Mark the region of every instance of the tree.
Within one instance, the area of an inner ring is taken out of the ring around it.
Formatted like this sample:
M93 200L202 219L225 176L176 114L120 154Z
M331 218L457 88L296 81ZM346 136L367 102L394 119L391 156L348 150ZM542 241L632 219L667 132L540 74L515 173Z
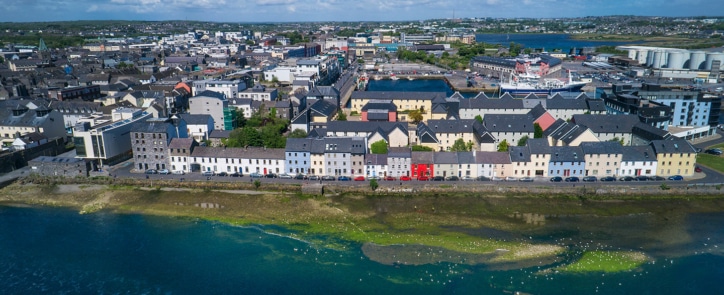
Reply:
M504 140L499 143L498 150L500 152L507 152L509 147L508 141L504 139Z
M543 136L543 132L542 128L538 123L534 123L534 138L542 138Z
M245 117L244 116L243 111L239 109L237 109L235 110L236 114L237 127L240 128L246 126L247 121Z
M424 119L421 111L419 110L411 110L408 115L410 121L414 123L415 124L419 124Z
M371 179L370 182L370 187L374 192L379 186L379 185L376 179Z
M528 138L529 140L528 136L524 136L520 138L517 144L517 146L525 146L527 142Z
M276 84L277 85L279 84L279 80L276 75L272 75L272 83Z
M387 154L388 150L387 142L384 140L380 140L371 144L370 149L371 147L371 153L374 154Z
M476 115L474 119L480 123L483 123L483 119L481 115Z
M341 110L339 110L337 114L337 121L347 121L347 117L345 113Z
M462 138L458 138L454 143L451 148L450 151L454 152L458 152L469 151L466 143Z
M246 45L248 45L252 46L256 44L255 41L251 40L247 40L245 41Z
M254 187L257 189L260 187L261 183L259 180L255 180L253 183Z
M301 129L294 129L288 136L288 138L303 138L307 137L307 132Z

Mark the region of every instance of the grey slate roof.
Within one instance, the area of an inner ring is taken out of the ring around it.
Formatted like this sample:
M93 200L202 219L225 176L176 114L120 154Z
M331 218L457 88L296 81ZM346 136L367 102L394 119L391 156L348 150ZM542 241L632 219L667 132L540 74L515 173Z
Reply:
M551 147L551 154L550 162L567 162L571 163L576 162L585 162L583 150L579 147L569 146L558 146L556 147Z
M387 159L389 155L385 154L366 154L365 157L365 164L368 165L387 165L388 163Z
M217 138L221 139L224 138L228 138L232 130L211 130L208 136L210 138Z
M434 164L458 164L457 153L458 152L433 152L433 158Z
M536 120L542 116L547 112L545 108L540 104L537 104L537 105L530 109L530 111L528 112L528 116L529 114L533 120Z
M632 129L639 121L638 116L633 114L629 115L623 114L578 114L573 116L571 122L581 125L584 125L589 128L595 133L630 133Z
M527 114L487 114L484 118L483 124L489 132L534 132L534 120Z
M476 151L475 156L476 164L511 164L511 155L507 152L496 152Z
M475 153L476 152L473 151L469 152L457 152L457 157L459 165L460 164L475 164L476 162Z
M407 147L389 147L388 150L388 157L391 158L410 158L411 156L411 148Z
M179 118L183 119L187 124L188 125L203 125L208 124L210 117L213 122L211 115L205 114L178 114Z
M479 95L474 98L462 100L460 102L460 109L520 109L524 108L523 100L514 98L506 93L507 94L500 97L502 98L487 98L487 96L483 96Z
M286 142L285 151L290 152L311 152L313 139L311 138L287 138Z
M209 90L205 90L205 91L198 93L197 93L196 97L202 96L207 97L216 98L221 100L225 100L226 99L224 94L222 93Z
M652 146L648 145L644 146L623 146L621 149L622 157L622 161L632 162L635 161L643 162L644 161L657 161L656 155Z
M642 122L639 122L633 127L632 132L633 134L648 141L656 140L660 140L667 139L673 136L667 131L650 125Z
M144 122L137 122L133 124L131 128L131 132L146 133L166 133L168 129L172 124L168 122L160 121L146 121Z
M433 164L434 162L434 152L411 152L411 163L416 164Z
M385 133L389 133L396 129L400 129L404 133L408 133L407 127L407 123L403 122L373 122L351 121L332 121L328 122L326 128L327 132L373 132L379 129L383 130Z
M363 154L367 153L366 148L365 140L361 137L326 137L322 139L324 143L324 153L342 153Z
M393 103L390 101L369 101L364 107L363 105L362 111L375 110L384 110L396 112L397 110L397 106Z
M29 110L23 103L29 103L29 101L8 100L0 102L0 125L5 126L17 126L34 127L45 124L43 123L50 118L46 115L41 117L38 117L35 110ZM13 116L13 110L24 110L25 112L18 116ZM58 124L62 124L62 122L58 122Z
M581 110L588 109L588 105L585 99L566 99L559 95L554 95L552 98L547 100L546 105L546 109L570 109Z
M595 112L601 112L605 113L607 110L604 101L601 99L589 99L587 100L588 108L592 113Z
M607 141L603 142L583 142L580 146L584 153L588 155L616 154L621 154L623 148L620 142L614 141Z
M191 151L191 147L193 146L194 140L193 138L172 138L168 146L169 149L186 149L190 151Z
M571 143L588 129L586 126L582 125L574 124L566 122L559 118L554 124L544 131L545 136L554 138L554 139L562 141L567 144Z
M371 99L394 100L406 99L427 100L432 100L437 97L441 95L444 97L447 95L443 92L412 92L390 91L354 91L351 95L351 99Z
M530 162L531 158L530 153L528 147L510 146L508 152L510 159L511 162Z
M673 138L668 140L655 140L651 141L651 145L654 149L657 154L662 153L695 153L696 151L687 140L680 138Z
M529 138L526 142L526 146L528 147L530 155L531 154L548 154L551 152L551 148L548 142L545 138Z

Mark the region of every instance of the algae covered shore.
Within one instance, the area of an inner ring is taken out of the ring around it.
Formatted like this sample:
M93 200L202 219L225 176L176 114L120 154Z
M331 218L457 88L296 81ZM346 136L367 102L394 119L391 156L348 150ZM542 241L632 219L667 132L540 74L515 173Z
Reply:
M344 249L348 247L361 247L366 256L379 263L412 265L445 262L485 265L494 269L510 269L535 266L545 266L556 271L589 271L614 272L631 270L658 257L673 257L685 255L693 248L686 246L694 242L686 227L687 214L715 212L724 212L724 198L670 198L666 200L653 200L638 198L622 200L576 198L567 196L530 197L523 194L459 193L430 193L382 195L358 193L340 193L324 196L313 196L297 193L171 188L142 188L138 187L83 184L45 185L16 183L0 190L0 204L30 204L76 208L79 213L91 214L99 210L169 216L179 218L196 218L243 226L257 226L268 232L308 241L317 247Z

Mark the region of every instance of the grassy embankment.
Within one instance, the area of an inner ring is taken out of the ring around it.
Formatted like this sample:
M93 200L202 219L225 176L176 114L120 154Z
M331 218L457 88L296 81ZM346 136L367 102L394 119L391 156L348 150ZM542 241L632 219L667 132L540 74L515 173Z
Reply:
M720 172L720 173L724 173L724 156L718 155L714 155L703 153L699 153L697 156L697 164L699 164L710 168ZM724 150L724 144L718 144L707 148L718 148Z

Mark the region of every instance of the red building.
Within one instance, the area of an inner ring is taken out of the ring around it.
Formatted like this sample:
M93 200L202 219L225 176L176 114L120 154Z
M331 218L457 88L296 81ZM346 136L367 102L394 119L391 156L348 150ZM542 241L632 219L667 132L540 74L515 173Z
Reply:
M434 173L434 162L433 158L434 154L433 152L411 152L411 176L413 179L417 178L421 176L426 176L431 177Z

